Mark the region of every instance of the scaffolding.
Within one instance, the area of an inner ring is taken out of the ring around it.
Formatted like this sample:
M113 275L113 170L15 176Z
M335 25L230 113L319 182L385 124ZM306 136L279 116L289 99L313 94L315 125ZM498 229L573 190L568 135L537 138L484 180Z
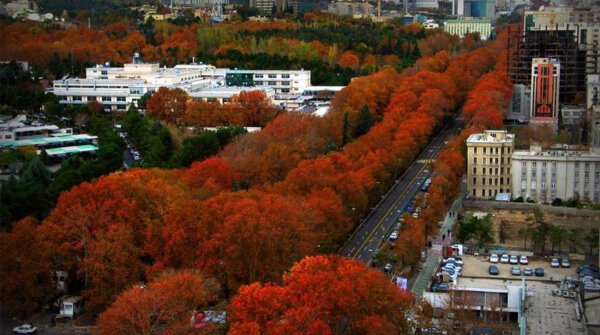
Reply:
M579 25L557 25L553 27L545 27L524 29L522 24L509 26L507 43L508 55L507 70L511 79L514 84L531 85L531 67L533 58L551 58L558 59L560 63L560 86L559 103L572 103L586 95L586 74L596 72L598 59L589 55L597 52L597 48L586 46L585 35L580 30Z

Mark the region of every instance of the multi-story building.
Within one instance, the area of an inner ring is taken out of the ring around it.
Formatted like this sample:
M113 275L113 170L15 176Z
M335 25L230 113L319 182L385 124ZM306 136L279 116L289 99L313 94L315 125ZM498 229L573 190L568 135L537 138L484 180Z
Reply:
M542 122L556 122L558 119L559 101L560 73L560 64L557 59L541 58L532 58L531 77L531 88L530 117L531 121Z
M327 12L330 14L342 16L363 17L371 16L374 12L374 6L366 2L357 2L339 1L328 4Z
M587 89L586 96L587 104L586 104L589 115L590 127L590 143L592 147L596 149L600 149L600 74L592 74L587 76Z
M310 86L311 71L302 70L298 71L256 70L249 71L222 69L213 66L201 64L188 64L178 65L173 68L161 68L155 63L150 64L142 63L137 57L133 62L120 67L112 67L108 65L100 65L86 69L86 78L66 78L55 80L51 92L58 96L61 104L75 105L88 103L94 101L101 103L105 110L120 111L125 111L131 106L136 106L143 95L149 92L157 91L159 87L180 88L186 91L192 99L214 100L224 103L229 102L233 96L245 90L261 90L273 103L281 103L291 99L303 93L305 88Z
M516 150L512 156L512 191L513 197L521 197L543 202L551 202L555 199L578 199L586 201L600 202L600 154L587 151L580 151L565 149L553 149L544 151L541 147L532 147L528 150Z
M530 107L531 91L528 86L520 84L514 84L513 87L512 99L511 99L509 107L505 113L505 120L509 122L516 123L528 123L530 116Z
M268 86L274 88L277 95L302 94L306 88L311 87L311 72L306 70L227 70L225 78L227 86Z
M502 130L487 130L482 133L474 134L467 139L467 161L468 193L470 197L488 199L494 198L499 193L509 193L511 188L511 156L514 146L514 134L510 134Z
M585 95L586 75L600 73L600 8L587 8L549 7L541 11L526 11L522 25L509 27L508 34L508 71L513 83L529 85L531 81L531 72L532 58L550 58L557 59L560 63L560 102L570 104L576 102L578 96Z
M491 23L490 19L484 18L466 18L462 19L454 19L448 20L444 22L444 31L445 31L451 34L460 36L462 38L468 33L479 33L481 39L486 40L490 37L491 33Z

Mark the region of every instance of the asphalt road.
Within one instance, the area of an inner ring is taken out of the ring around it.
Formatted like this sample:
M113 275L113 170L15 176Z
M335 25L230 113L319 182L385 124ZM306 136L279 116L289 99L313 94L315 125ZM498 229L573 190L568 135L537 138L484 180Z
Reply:
M359 260L368 263L377 252L384 239L388 237L398 218L420 190L422 185L429 176L429 166L438 156L449 138L459 133L461 125L460 119L452 119L436 136L423 151L416 160L395 183L373 210L363 221L346 242L339 252L340 255Z

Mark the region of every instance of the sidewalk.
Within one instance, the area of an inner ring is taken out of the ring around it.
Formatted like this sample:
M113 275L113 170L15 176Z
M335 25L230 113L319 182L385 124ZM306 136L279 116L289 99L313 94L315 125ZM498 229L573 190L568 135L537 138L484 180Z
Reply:
M437 235L431 238L432 243L432 247L427 249L427 255L422 267L417 276L409 285L410 290L414 295L416 301L421 301L424 291L426 291L437 268L442 258L442 251L443 247L452 244L452 236L448 236L448 231L452 230L457 220L458 213L462 207L463 193L459 198L455 200L451 206ZM451 217L450 213L454 213ZM444 234L446 238L442 238Z

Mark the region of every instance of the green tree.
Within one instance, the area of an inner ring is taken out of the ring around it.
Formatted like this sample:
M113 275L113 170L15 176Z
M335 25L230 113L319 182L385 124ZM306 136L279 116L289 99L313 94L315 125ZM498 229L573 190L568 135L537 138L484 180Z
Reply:
M364 104L361 108L359 112L358 117L356 129L355 134L356 132L356 137L362 136L368 132L372 126L374 122L371 113L367 104Z
M586 243L588 244L589 252L590 255L593 255L593 251L598 248L599 244L599 231L597 228L590 229L589 234L586 234L585 239Z
M558 245L558 249L559 253L563 250L562 249L561 247L563 242L568 238L568 231L564 228L552 225L550 225L550 230L549 235L550 241L552 244L552 252L554 252L555 246Z
M186 138L183 142L182 148L174 155L172 161L174 165L187 167L195 161L202 160L215 154L219 151L221 147L216 133L212 132L207 132L201 135L189 138Z

